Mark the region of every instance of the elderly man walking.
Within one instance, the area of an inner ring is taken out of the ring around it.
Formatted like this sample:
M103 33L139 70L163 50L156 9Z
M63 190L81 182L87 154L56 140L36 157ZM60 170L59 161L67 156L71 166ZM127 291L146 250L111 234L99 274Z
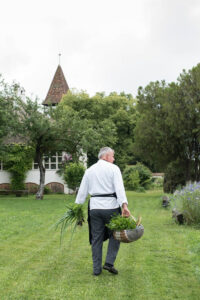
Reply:
M122 215L126 217L130 216L130 213L128 209L128 204L123 183L121 172L118 166L114 165L114 150L108 147L103 147L98 154L99 161L87 169L83 177L75 202L82 205L85 201L88 194L90 194L89 214L88 218L91 231L92 257L93 259L93 274L96 276L100 275L102 271L102 251L103 243L107 229L105 225L108 224L111 218L115 214L120 214L122 209ZM118 271L114 267L114 263L120 246L120 242L114 239L112 235L109 235L109 240L106 259L103 269L104 269L114 274L118 274Z

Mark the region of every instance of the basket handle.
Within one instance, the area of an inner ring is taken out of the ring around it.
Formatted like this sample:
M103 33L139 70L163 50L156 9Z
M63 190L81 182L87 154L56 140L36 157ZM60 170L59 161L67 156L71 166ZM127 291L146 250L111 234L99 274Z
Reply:
M137 222L136 220L131 214L131 218L135 221L137 226L139 226L141 224L142 218L143 217L139 216Z
M133 217L135 216L130 215L131 218L136 222L137 222L135 218Z

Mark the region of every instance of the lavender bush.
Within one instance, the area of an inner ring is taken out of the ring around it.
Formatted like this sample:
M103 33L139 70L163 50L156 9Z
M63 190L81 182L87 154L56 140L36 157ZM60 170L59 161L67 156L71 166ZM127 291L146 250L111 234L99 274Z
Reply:
M175 208L181 213L182 213L184 217L184 221L188 224L196 224L200 225L200 182L196 182L198 183L188 184L183 188L180 190L175 191L172 197L172 203L174 203Z

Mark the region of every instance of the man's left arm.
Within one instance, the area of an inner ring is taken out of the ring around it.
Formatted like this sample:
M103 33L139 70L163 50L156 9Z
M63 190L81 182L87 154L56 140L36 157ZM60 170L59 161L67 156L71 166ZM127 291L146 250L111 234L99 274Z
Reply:
M88 194L88 180L86 172L85 173L82 179L80 187L78 191L78 192L75 202L77 204L83 204L85 201Z

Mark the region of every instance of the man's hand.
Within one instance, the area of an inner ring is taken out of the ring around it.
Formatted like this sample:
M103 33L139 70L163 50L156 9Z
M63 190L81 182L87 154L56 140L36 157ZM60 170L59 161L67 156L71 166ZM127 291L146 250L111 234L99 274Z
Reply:
M129 211L126 203L123 203L122 208L122 216L125 217L129 217L130 215L130 211Z

